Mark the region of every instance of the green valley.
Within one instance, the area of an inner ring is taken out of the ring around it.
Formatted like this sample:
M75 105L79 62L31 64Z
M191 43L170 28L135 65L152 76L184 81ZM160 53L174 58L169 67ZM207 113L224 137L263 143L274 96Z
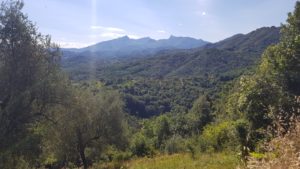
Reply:
M61 48L51 40L51 36L40 33L37 25L45 22L34 23L24 11L30 11L25 4L33 5L30 1L9 0L1 2L0 15L0 169L70 169L75 168L96 169L226 169L299 168L300 133L300 2L296 2L293 12L288 14L286 22L280 26L262 27L245 34L237 34L213 43L200 39L172 35L166 39L141 38L133 35L122 35L130 32L124 29L93 24L89 27L91 37L115 37L104 41L80 48ZM196 16L214 18L209 13L197 11ZM91 1L93 14L97 13L96 1ZM142 25L133 21L126 21L142 29ZM83 28L78 25L68 29L77 31ZM155 34L166 34L166 30L157 30ZM78 2L74 2L69 8L74 10ZM62 5L68 2L47 2ZM80 9L85 7L86 3L80 2ZM103 32L96 36L92 36L96 31ZM178 30L183 29L181 24L177 24ZM94 15L91 20L95 23L97 19ZM86 14L81 13L78 21ZM143 8L146 12L144 17L151 15ZM158 8L157 4L148 7ZM42 9L47 11L48 5Z

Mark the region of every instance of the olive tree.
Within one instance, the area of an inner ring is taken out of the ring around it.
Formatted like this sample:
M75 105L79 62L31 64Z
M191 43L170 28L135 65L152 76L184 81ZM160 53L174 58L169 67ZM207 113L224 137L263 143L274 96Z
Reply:
M49 36L44 36L39 33L36 27L22 11L24 5L23 1L13 0L2 2L0 8L0 143L0 168L5 168L6 162L14 157L24 156L24 158L30 158L29 154L32 154L33 150L39 151L38 143L38 138L34 137L31 130L35 123L47 116L47 107L61 102L63 94L59 90L64 88L59 84L64 82L63 76L59 73L60 53L57 46L53 45ZM31 148L23 148L26 146Z
M98 156L99 156L106 145L113 145L122 146L126 144L126 141L124 136L123 103L118 93L111 91L101 91L96 93L86 89L77 89L72 92L72 97L69 101L69 105L60 109L57 108L55 123L49 122L47 127L47 131L44 142L45 152L54 154L55 158L55 162L70 162L79 165L83 165L86 169L90 162Z

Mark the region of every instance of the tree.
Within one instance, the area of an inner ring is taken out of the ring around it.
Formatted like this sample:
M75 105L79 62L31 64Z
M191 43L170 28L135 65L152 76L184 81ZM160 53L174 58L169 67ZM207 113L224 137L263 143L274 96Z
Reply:
M276 51L276 56L274 59L274 69L281 74L281 77L284 77L286 85L287 90L295 95L300 95L300 39L300 3L298 0L296 3L294 12L288 14L287 24L282 25L281 34L281 39L278 45L279 50Z
M291 117L295 116L299 116L299 112L297 110L300 106L295 100L294 98L300 95L300 2L297 2L293 13L289 13L288 16L287 23L281 27L281 35L279 43L268 47L263 54L261 62L252 76L243 76L238 83L239 88L232 96L237 98L230 101L237 101L234 103L229 103L226 109L233 111L249 121L250 127L250 132L249 134L252 140L258 140L265 137L265 133L260 131L266 131L266 129L272 126L277 126L276 122L280 121L280 126L286 126L282 128L286 131L289 131Z
M161 146L165 140L167 140L170 135L171 135L170 126L168 119L166 116L162 116L159 120L157 130L157 141L158 147L162 147Z
M208 96L206 95L202 95L204 96L200 96L195 102L194 100L193 106L189 112L192 117L192 121L194 121L194 130L196 130L199 134L199 131L202 131L203 127L210 122L211 122L212 118L212 105L210 100Z
M271 46L264 52L261 63L258 69L257 73L268 77L273 80L277 81L278 84L291 95L299 96L300 94L300 33L300 2L296 2L295 9L293 13L289 13L288 16L287 23L283 25L282 24L280 42L276 45Z
M289 13L288 16L287 23L283 25L282 24L280 41L277 45L271 46L265 51L262 57L262 61L257 70L256 74L260 79L264 79L263 82L268 84L268 86L265 85L268 91L267 93L272 101L267 104L269 111L267 112L271 113L272 118L276 118L280 115L283 121L288 124L291 116L295 115L299 115L292 107L299 107L299 104L295 102L294 98L300 95L300 2L296 2L294 13ZM263 95L259 100L266 99ZM272 92L269 91L273 88ZM262 82L257 84L263 84ZM253 101L255 100L251 99Z
M24 5L22 1L13 0L1 2L0 13L0 102L0 167L5 164L5 159L12 159L11 155L16 156L20 156L24 155L24 158L28 158L28 150L21 148L29 144L39 151L36 142L33 142L32 127L38 121L47 117L47 107L62 101L61 96L65 93L58 91L64 88L61 84L65 81L64 77L59 73L60 53L57 47L52 44L49 36L42 36L37 30L34 24L21 11Z
M119 146L126 145L126 141L123 133L124 129L123 113L123 103L120 97L116 92L108 91L92 92L87 89L77 89L73 90L71 99L68 106L63 107L61 111L56 111L55 126L49 122L47 126L48 129L44 141L44 146L48 152L48 156L52 153L55 157L57 162L63 161L76 163L79 159L79 165L83 164L85 169L88 167L89 161L95 159L95 157L99 156L105 146L110 144ZM88 157L86 153L88 148L90 152Z

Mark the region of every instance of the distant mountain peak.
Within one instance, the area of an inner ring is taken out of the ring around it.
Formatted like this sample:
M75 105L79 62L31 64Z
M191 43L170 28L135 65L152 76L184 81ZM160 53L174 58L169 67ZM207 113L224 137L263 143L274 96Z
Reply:
M154 53L161 50L178 49L188 49L200 47L205 45L209 43L202 40L198 40L194 38L186 37L178 37L171 35L169 39L156 40L149 37L146 37L138 39L132 39L126 35L119 38L101 42L87 47L75 50L68 50L79 53L86 52L93 52L97 57L100 52L102 57L110 57L134 55L138 53L144 53L146 50L150 53Z
M123 36L119 38L115 39L118 40L130 40L129 36L128 35L124 35L126 36Z
M173 36L175 35L170 35L169 39L170 39L179 38L175 36Z
M136 40L144 40L155 41L155 40L149 37L144 37Z

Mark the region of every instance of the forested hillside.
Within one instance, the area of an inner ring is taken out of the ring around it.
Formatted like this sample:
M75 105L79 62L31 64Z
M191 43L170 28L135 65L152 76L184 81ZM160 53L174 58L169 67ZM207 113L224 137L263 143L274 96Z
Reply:
M155 40L148 37L144 38L136 39L131 39L127 36L126 36L112 40L103 42L83 48L77 49L62 49L63 55L62 62L63 66L68 72L72 74L72 77L77 79L77 80L90 78L95 76L95 71L101 68L104 68L111 64L117 63L138 58L143 58L154 55L159 51L168 50L190 49L204 46L210 43L200 39L196 39L187 37L180 37L170 36L170 38L166 39Z
M38 169L47 168L52 169L73 168L122 169L150 168L161 169L170 168L174 169L185 168L197 169L202 168L246 168L300 168L299 163L300 67L300 2L296 3L294 12L288 14L287 22L280 27L268 27L260 28L245 35L239 34L216 43L195 48L187 40L199 45L197 40L187 39L175 43L163 41L158 42L174 47L167 49L147 52L141 56L131 51L130 56L114 57L98 57L99 53L72 55L74 49L62 50L51 41L51 37L40 34L34 23L23 13L24 1L9 0L1 3L0 14L0 169ZM122 41L130 41L129 37L123 37ZM148 43L152 39L139 39ZM187 45L182 49L178 46Z
M214 44L210 44L206 46L198 48L186 50L164 50L148 56L136 56L132 58L96 59L89 59L89 57L80 57L66 59L63 63L65 69L71 76L74 81L78 81L86 79L95 80L99 80L105 84L114 88L125 94L124 98L127 111L131 114L140 117L148 117L168 112L185 112L192 107L192 103L202 94L215 95L220 88L221 85L238 77L246 71L248 71L257 64L263 51L267 46L277 43L279 39L279 28L273 27L267 27L256 30L245 35L237 35ZM84 64L89 61L91 64ZM78 63L83 63L83 65L78 65ZM97 58L97 54L93 57Z
M214 44L209 44L203 47L187 50L165 50L159 51L151 55L146 55L147 57L140 56L141 54L132 55L133 58L121 59L116 58L112 59L105 59L97 58L97 54L94 54L94 59L84 56L74 57L64 60L63 64L65 69L71 74L73 78L78 80L91 77L102 78L108 78L139 77L152 77L156 78L167 77L203 76L205 74L211 74L224 75L232 73L234 76L234 71L241 69L246 69L254 65L259 59L264 49L269 45L277 43L279 39L279 28L273 27L264 27L256 30L245 35L239 34ZM87 62L90 64L82 65Z

